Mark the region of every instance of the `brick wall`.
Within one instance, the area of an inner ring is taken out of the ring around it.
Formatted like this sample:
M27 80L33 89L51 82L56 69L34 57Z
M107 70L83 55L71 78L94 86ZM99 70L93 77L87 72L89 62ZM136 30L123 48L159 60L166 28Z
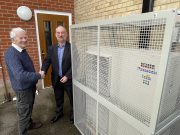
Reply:
M81 23L100 20L106 19L119 17L123 16L127 16L131 15L138 14L142 13L142 6L143 0L74 0L75 24ZM163 10L173 8L179 8L180 10L180 0L154 0L154 11Z
M5 66L4 59L4 55L6 50L10 47L11 43L9 33L12 28L16 27L20 27L27 31L28 36L28 40L27 51L32 59L36 70L38 73L40 68L39 63L38 48L36 35L35 20L34 13L34 9L45 10L53 11L66 12L72 13L72 23L74 23L74 0L1 0L0 3L0 52L0 60L2 64L3 70L3 74L7 84L9 81L8 74ZM26 6L30 8L33 14L33 16L31 20L27 22L20 20L17 15L17 8L20 6ZM3 85L2 80L2 75L0 71L0 87ZM0 91L2 91L1 87Z
M174 8L178 8L180 11L180 0L155 0L154 5L154 11L164 10Z

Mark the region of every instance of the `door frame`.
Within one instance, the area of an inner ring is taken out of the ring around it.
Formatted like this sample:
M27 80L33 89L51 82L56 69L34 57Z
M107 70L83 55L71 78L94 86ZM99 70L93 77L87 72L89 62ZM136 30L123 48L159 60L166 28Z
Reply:
M64 12L51 11L43 10L37 10L35 9L34 11L35 19L36 33L37 39L38 49L39 61L40 69L42 66L42 62L41 57L40 46L39 35L38 26L37 17L37 13L49 14L56 15L62 15L70 17L69 18L69 40L71 44L71 40L70 36L71 38L70 27L72 24L72 13ZM44 81L42 78L41 82L42 80L42 89L46 89L44 87ZM45 87L48 88L50 87Z

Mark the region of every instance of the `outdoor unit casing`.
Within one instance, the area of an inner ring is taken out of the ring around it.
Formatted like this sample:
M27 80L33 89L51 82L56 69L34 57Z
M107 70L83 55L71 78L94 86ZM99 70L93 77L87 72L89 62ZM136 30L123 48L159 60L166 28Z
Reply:
M72 49L73 66L74 100L75 122L76 126L82 134L87 135L150 135L154 134L158 135L169 134L178 135L179 131L174 129L174 124L179 121L180 113L180 109L179 105L180 101L180 45L179 38L180 32L179 30L180 18L177 14L177 9L173 9L169 10L144 14L99 21L95 22L75 25L71 26L71 31Z
M99 86L103 86L105 81L109 85L104 89L99 89L99 94L106 98L108 100L110 97L116 101L116 105L120 107L125 106L123 107L129 106L131 110L135 114L141 113L144 115L140 118L136 117L144 123L148 123L151 115L152 103L147 109L147 106L143 106L143 103L147 105L154 101L151 97L148 92L154 90L156 86L155 84L157 80L157 75L156 71L159 71L158 63L156 63L156 60L161 58L159 54L152 53L146 50L122 49L114 47L107 48L102 46L100 49L101 51L99 59L100 63L99 64L100 77ZM167 117L168 114L175 111L177 99L179 91L179 85L173 85L175 84L179 84L180 76L180 53L176 53L172 52L169 59L169 66L166 72L167 72L166 83L165 81L164 89L165 93L163 93L162 98L162 106L166 106L168 103L168 108L162 108L159 113L159 118ZM87 50L87 58L86 81L87 87L96 89L93 82L97 80L97 74L95 74L94 67L97 65L92 62L97 59L96 47L90 46ZM152 87L149 87L149 85L144 86L144 84L142 82L143 78L143 74L149 74L146 72L140 71L139 67L142 62L147 63L151 63L155 65L155 70L149 70L151 71L155 71L155 74L150 74L149 82ZM136 81L137 88L133 88L134 83L128 83L133 81ZM114 76L118 77L119 84L116 83ZM131 68L126 68L127 64L127 60L130 64ZM122 58L120 60L117 54L121 54ZM87 106L91 105L88 102L89 99L86 100ZM104 71L105 64L106 64L108 69ZM87 113L88 117L90 118L92 114ZM129 73L132 76L125 78ZM144 90L139 91L143 86ZM137 59L132 59L129 57L134 57ZM142 96L144 98L138 98L138 96ZM105 63L103 60L103 59L107 61ZM120 92L118 94L114 92ZM132 96L130 94L133 92ZM88 66L91 65L91 68ZM103 73L100 72L103 71ZM133 79L136 78L136 80Z

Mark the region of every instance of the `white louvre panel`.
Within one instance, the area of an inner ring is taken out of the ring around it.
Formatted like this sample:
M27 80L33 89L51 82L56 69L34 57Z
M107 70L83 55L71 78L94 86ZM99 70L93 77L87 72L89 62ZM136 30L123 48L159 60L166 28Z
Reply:
M72 55L74 99L75 125L83 135L161 135L166 132L167 135L171 135L172 130L171 126L177 122L180 118L180 48L180 23L180 19L177 15L177 9L168 9L170 10L118 18L85 23L71 26ZM177 135L178 129L177 131L173 130L173 135Z
M74 85L74 97L76 97L76 99L74 103L74 108L79 108L74 110L76 110L74 114L75 116L75 118L76 124L78 128L81 132L82 134L87 135L96 135L96 110L97 104L96 100L95 100L90 96L85 93L80 89Z
M158 117L158 123L162 122L164 120L169 116L173 114L174 112L179 110L180 99L178 99L179 94L180 90L180 86L179 82L180 78L180 53L176 53L172 52L171 51L168 63L167 68L166 74L164 87L163 90L161 102L160 107L160 111Z
M99 68L104 70L99 70L99 79L100 77L99 86L101 88L99 92L103 97L109 98L110 96L111 82L111 78L109 78L111 75L111 65L112 61L111 60L111 55L105 54L101 54L99 58ZM96 70L97 64L97 52L96 54L97 47L91 46L92 47L88 47L87 55L87 59L86 64L87 65L86 70L86 83L89 88L97 89L97 85L94 85L96 80L97 80L97 68Z
M143 135L143 134L139 132L139 131L132 127L127 123L111 111L106 108L106 107L101 104L99 104L99 111L98 109L99 114L98 118L99 124L97 125L99 125L98 129L99 129L98 133L101 135Z
M178 112L180 109L180 82L179 84L180 76L180 47L179 49L180 43L179 39L180 37L180 22L178 21L175 26L174 33L172 39L173 39L172 42L171 52L169 55L169 59L168 61L166 74L165 79L165 83L163 89L162 97L161 101L159 114L158 117L158 123L159 125L164 121L170 116L174 113Z
M86 85L91 88L91 90L95 91L96 93L97 89L96 87L97 85L97 61L96 62L95 59L97 60L97 56L97 55L95 56L96 58L91 59L88 56L86 52L87 52L88 45L89 46L93 46L97 47L97 38L98 31L97 26L91 26L93 27L88 27L73 29L71 32L73 44L72 48L73 60L74 60L73 64L74 70L73 75L74 79L83 84ZM86 81L86 74L88 74L88 72L92 74L94 78L93 77L93 81L89 80L90 82ZM90 68L94 71L90 71L86 69ZM87 63L88 61L92 62L91 63ZM87 64L88 64L90 65L88 66ZM92 85L89 85L90 84Z

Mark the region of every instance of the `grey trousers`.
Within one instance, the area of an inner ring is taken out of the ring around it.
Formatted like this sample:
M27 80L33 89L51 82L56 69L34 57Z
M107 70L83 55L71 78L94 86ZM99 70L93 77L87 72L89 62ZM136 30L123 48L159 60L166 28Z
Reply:
M25 92L21 92L23 93L17 92L15 91L16 96L17 98L16 106L17 105L16 109L17 107L18 119L18 125L19 135L27 135L27 132L26 127L30 125L33 121L31 118L33 107L35 97L36 87L35 85L34 87L33 87L27 91Z

